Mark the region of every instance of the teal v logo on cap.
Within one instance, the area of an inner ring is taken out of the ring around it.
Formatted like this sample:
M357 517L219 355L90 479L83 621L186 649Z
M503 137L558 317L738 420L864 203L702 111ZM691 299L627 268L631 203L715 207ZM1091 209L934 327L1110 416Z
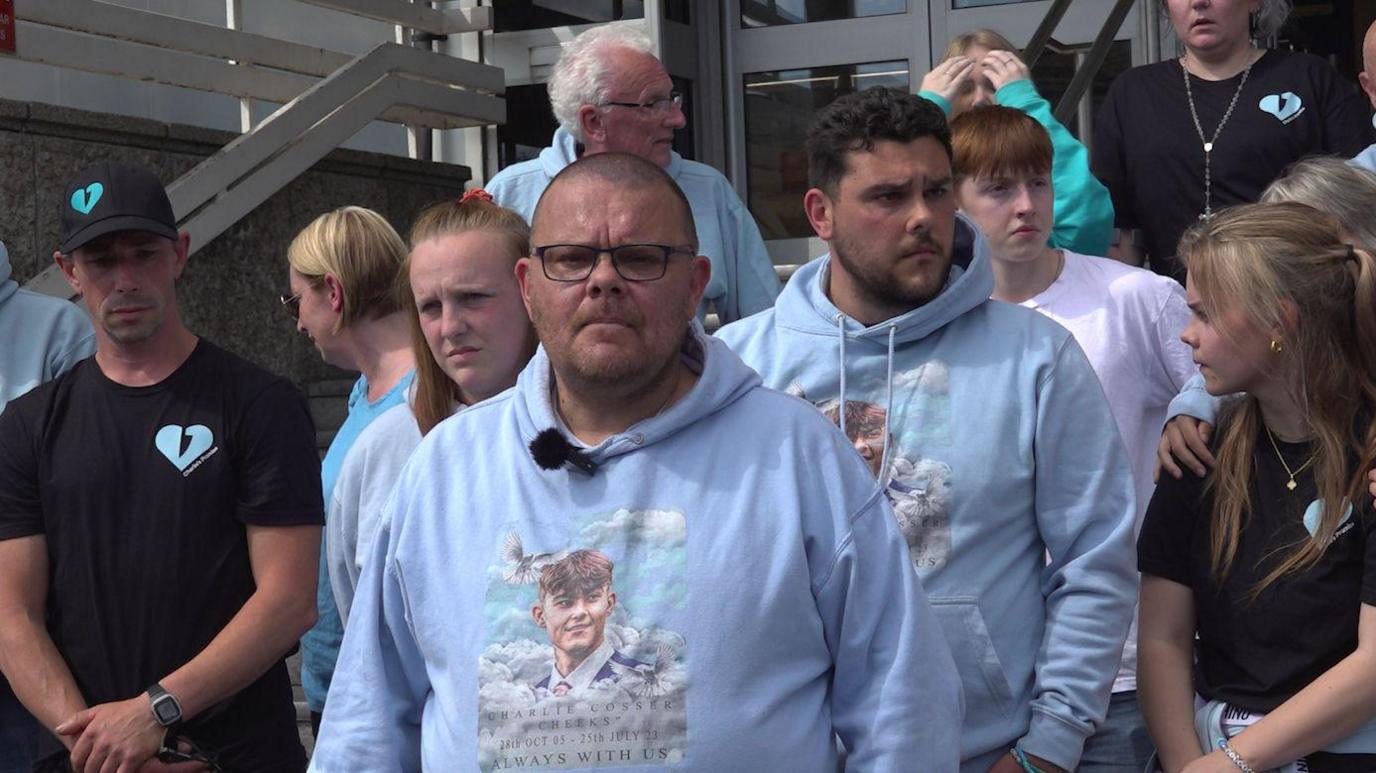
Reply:
M180 425L170 424L159 429L155 437L155 446L179 471L186 472L187 468L203 454L210 449L213 443L213 435L210 429L204 425L194 425L184 428ZM184 452L182 448L184 439L189 440Z
M71 202L71 207L84 215L90 213L102 196L104 191L103 183L94 182L82 189L78 189L72 193Z

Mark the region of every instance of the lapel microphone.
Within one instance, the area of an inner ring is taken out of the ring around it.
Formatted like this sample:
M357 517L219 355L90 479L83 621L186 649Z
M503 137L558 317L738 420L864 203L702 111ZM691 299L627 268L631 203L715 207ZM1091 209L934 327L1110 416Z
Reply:
M531 456L540 468L551 471L563 468L566 464L570 464L588 476L593 476L599 465L580 449L576 447L556 428L549 428L540 432L529 445Z

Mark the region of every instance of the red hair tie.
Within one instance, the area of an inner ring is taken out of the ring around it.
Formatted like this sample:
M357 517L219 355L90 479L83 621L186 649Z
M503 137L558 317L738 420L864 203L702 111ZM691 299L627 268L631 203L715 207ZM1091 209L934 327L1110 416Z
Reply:
M484 190L480 187L468 190L462 195L459 201L461 205L466 203L473 199L478 199L490 203L494 201L492 195Z

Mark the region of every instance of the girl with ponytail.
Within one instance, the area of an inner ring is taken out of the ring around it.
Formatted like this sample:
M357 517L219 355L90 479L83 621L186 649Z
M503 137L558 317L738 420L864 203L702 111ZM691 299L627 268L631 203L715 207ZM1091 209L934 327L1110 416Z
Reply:
M1251 770L1376 771L1376 531L1366 473L1376 461L1376 257L1343 237L1336 220L1300 203L1237 206L1194 228L1180 244L1187 267L1187 301L1195 315L1183 333L1212 395L1236 395L1223 408L1213 450L1219 463L1204 479L1162 477L1147 512L1138 547L1142 580L1139 646L1139 698L1164 771L1232 773Z
M469 406L510 389L538 346L514 273L515 263L530 252L528 225L519 214L497 205L483 189L472 189L456 200L442 202L422 211L411 228L409 253L398 276L399 294L404 297L417 373L407 401L379 418L362 434L346 460L328 508L326 565L336 602L345 625L363 563L369 552L377 517L410 454L436 425Z

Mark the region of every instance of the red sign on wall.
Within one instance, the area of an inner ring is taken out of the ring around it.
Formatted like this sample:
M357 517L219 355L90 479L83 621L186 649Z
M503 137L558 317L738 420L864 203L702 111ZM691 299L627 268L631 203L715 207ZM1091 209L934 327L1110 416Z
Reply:
M12 54L16 52L14 6L13 0L0 0L0 53L7 53Z

